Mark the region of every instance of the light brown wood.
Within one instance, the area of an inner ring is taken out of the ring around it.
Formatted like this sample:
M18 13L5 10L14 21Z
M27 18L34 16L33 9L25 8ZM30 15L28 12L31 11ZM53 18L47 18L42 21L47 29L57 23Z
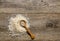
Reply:
M60 41L60 0L0 0L0 41L26 41L27 40L27 41L30 41L30 37L25 33L22 34L20 33L20 36L16 37L9 36L9 32L7 28L8 28L8 20L9 18L7 18L13 16L14 15L20 14L25 16L30 19L29 20L31 25L30 26L31 26L31 28L29 28L34 33L35 36L35 39L34 39L35 41ZM59 21L56 23L56 21ZM51 26L52 23L52 26ZM18 2L19 2L19 3ZM55 23L54 22L55 22ZM18 38L19 37L19 38Z

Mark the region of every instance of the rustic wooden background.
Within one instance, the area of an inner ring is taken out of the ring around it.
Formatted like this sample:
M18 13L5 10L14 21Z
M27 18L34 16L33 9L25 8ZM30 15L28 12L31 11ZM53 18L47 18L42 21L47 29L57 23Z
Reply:
M39 41L37 40L42 41L60 41L60 0L0 0L0 41L29 41L27 40L32 41ZM11 15L16 15L17 14L21 14L29 18L30 20L31 27L30 30L35 34L36 38L33 40L31 40L31 39L28 35L27 33L21 34L19 35L21 36L11 36L9 35L8 26L8 21L9 17L13 16Z

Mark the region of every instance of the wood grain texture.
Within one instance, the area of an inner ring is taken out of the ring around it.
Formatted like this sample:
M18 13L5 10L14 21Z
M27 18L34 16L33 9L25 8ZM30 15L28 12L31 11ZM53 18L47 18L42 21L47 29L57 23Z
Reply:
M39 0L36 2L36 0L35 1L34 0L32 1L32 0L29 1L26 0L25 1L24 0L22 1L22 0L20 0L20 1L18 0L18 1L15 0L14 2L13 0L6 0L6 1L3 0L3 1L2 0L0 1L0 41L28 41L29 40L29 41L60 41L60 1L59 0L44 0L42 1L42 0ZM31 28L29 28L32 31L32 33L34 33L36 38L34 40L31 40L31 38L28 36L28 34L26 33L23 34L22 33L19 36L11 36L9 35L9 31L8 31L8 20L10 17L16 15L16 14L21 14L27 17L27 18L29 18L29 20L31 25ZM30 3L28 4L28 3ZM39 4L37 5L37 4ZM18 1L19 1L19 2ZM32 3L31 3L32 2ZM35 3L34 3L35 2ZM44 4L45 4L45 5Z

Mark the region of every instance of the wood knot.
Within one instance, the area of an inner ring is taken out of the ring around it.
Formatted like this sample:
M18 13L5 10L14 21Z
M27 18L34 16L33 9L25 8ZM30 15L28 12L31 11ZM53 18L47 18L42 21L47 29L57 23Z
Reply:
M56 20L49 20L48 22L47 20L46 27L57 28L58 27L57 24L58 26L58 21Z

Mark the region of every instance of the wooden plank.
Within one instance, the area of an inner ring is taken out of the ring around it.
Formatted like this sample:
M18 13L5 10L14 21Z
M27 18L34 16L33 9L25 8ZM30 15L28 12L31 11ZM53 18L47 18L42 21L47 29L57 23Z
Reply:
M60 38L60 14L21 14L29 18L30 20L31 26L30 30L31 28L31 30L36 36L35 40L53 40L51 41L55 40L59 40ZM3 40L10 40L11 39L11 41L13 40L17 40L18 37L18 41L19 40L21 39L22 40L30 40L30 38L26 33L22 34L21 33L21 37L19 37L18 36L13 38L10 38L14 36L12 36L6 35L9 34L8 29L8 19L10 18L6 18L9 16L10 17L13 15L17 15L15 14L8 14L4 13L6 14L0 14L0 28L2 29L0 34L1 38L0 40L5 39ZM51 23L53 25L48 24ZM57 24L56 25L56 23L57 23ZM49 27L49 25L50 25L50 26ZM7 39L7 38L8 38L9 39Z

